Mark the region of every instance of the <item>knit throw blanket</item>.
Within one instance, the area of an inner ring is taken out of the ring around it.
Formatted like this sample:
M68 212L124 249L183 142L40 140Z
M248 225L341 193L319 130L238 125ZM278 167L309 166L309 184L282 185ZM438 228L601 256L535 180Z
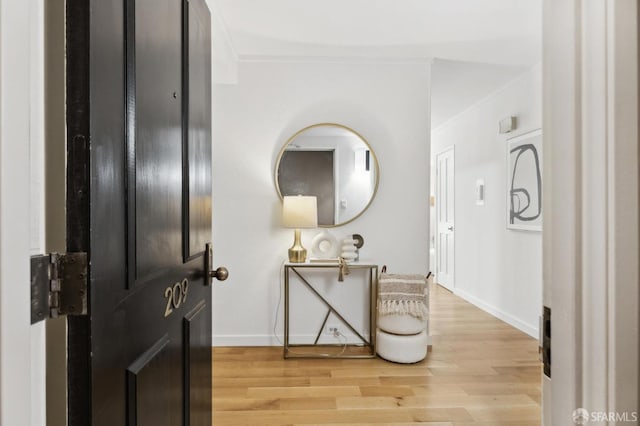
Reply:
M423 321L428 317L427 295L425 293L426 280L424 276L420 275L413 275L391 274L381 273L379 281L379 288L378 311L379 315L387 315L394 314L409 315Z

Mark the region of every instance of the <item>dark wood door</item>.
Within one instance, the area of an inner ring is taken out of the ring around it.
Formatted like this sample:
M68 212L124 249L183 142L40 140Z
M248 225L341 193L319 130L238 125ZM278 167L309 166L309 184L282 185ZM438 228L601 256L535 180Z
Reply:
M87 251L90 258L88 316L68 318L69 425L74 426L116 426L211 425L211 290L205 275L205 246L211 239L211 113L210 14L203 0L67 0L67 11L68 251Z

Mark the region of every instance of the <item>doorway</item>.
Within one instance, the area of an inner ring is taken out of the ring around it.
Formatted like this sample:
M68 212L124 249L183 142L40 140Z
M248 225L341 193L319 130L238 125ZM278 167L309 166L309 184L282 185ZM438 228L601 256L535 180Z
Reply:
M436 155L436 192L435 196L436 220L436 261L435 274L436 282L452 292L455 287L455 224L455 179L454 181L455 162L454 147L452 147Z

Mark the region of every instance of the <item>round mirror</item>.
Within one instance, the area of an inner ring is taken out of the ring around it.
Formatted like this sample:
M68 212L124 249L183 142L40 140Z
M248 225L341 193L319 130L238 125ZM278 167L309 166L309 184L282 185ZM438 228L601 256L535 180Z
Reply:
M332 227L346 224L359 216L368 208L376 194L379 180L379 168L376 156L370 146L363 137L353 130L338 124L324 123L310 126L299 131L286 142L279 155L276 163L275 180L278 193L281 198L287 195L308 195L317 197L318 225L322 227Z

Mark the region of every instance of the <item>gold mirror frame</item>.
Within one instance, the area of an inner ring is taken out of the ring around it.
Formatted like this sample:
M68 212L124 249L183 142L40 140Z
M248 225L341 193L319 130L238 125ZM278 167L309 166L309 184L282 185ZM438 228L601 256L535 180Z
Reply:
M328 126L340 128L354 134L363 142L370 153L375 169L375 182L372 194L368 202L360 212L352 218L346 221L337 224L329 225L318 224L318 227L323 228L333 228L345 225L354 221L364 214L371 205L377 194L380 178L380 169L377 157L369 142L358 132L344 125L333 123L318 123L306 127L293 134L284 144L280 151L276 160L274 174L274 183L279 197L282 202L283 198L278 180L278 172L281 160L288 146L299 136L303 133L311 129L318 127L323 127Z

